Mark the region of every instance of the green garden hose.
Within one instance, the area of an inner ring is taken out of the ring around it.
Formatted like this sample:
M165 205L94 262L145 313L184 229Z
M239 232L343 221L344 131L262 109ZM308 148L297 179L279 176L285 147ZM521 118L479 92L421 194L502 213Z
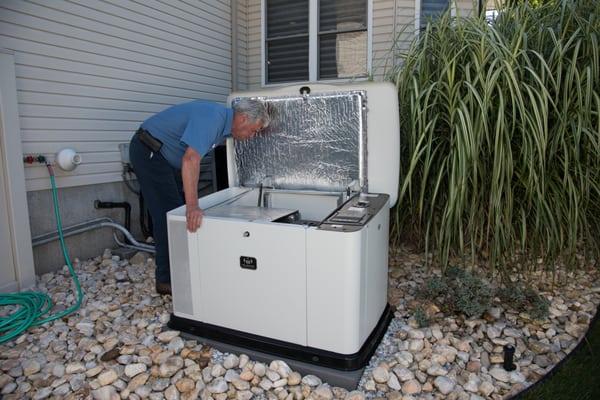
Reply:
M32 292L25 292L5 294L0 294L0 306L16 306L16 310L7 316L0 318L0 344L11 340L20 335L31 326L38 326L70 314L80 308L83 298L83 293L78 279L69 258L63 235L62 224L59 209L57 191L53 169L51 165L46 163L50 176L52 191L54 210L62 253L76 287L77 295L77 300L75 304L63 311L44 317L53 307L52 299L46 293Z

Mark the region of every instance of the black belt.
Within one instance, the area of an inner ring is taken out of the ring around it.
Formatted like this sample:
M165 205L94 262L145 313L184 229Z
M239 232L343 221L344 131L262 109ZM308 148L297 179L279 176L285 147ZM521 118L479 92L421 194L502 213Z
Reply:
M162 142L154 137L146 130L142 128L140 128L135 132L140 141L153 152L158 152L161 148L163 144Z

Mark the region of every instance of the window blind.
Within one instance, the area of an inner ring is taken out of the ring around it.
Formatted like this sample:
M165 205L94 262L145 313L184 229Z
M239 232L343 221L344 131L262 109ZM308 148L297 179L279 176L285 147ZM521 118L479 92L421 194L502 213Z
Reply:
M268 83L305 80L309 80L309 54L308 50L309 34L309 0L268 0L266 4L266 71Z
M320 0L319 5L319 37L318 41L319 49L318 78L323 79L366 76L367 71L367 0Z

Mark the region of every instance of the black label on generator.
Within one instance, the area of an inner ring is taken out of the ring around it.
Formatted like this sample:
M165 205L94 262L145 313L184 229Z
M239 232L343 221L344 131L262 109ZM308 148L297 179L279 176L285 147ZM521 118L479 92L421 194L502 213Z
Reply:
M252 257L244 256L240 256L240 264L241 268L255 270L257 269L257 263L256 258Z

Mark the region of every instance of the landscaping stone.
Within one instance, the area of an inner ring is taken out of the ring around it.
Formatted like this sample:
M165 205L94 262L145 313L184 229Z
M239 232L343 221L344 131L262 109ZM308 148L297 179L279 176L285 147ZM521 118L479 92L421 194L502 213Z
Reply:
M366 394L366 398L390 397L389 383L382 387L378 382L383 380L380 365L386 364L402 385L401 393L408 396L403 385L414 376L414 381L421 386L420 393L431 393L437 396L469 399L488 398L493 395L502 398L510 393L514 394L533 383L565 356L563 352L569 352L584 333L591 318L600 302L599 290L600 284L598 271L591 269L575 272L561 272L565 278L560 288L549 285L541 287L540 294L552 300L550 317L543 321L535 321L525 313L516 312L500 302L487 310L481 318L461 319L438 310L430 328L419 328L414 319L413 313L419 288L432 273L439 276L440 270L429 270L423 267L422 258L410 253L404 253L396 258L391 256L389 295L390 301L398 309L389 329L368 366L359 386ZM516 347L515 361L521 368L511 372L503 370L502 366L504 359L503 349L508 343ZM587 303L588 312L584 312L579 304ZM426 310L430 303L424 303L421 307ZM582 293L589 297L583 298Z
M423 256L409 253L390 253L389 302L397 309L389 328L366 369L357 389L350 391L332 386L313 375L302 376L280 360L264 363L255 361L243 354L224 354L194 341L184 339L179 332L166 328L172 310L171 297L156 295L153 284L154 260L139 252L134 261L122 260L106 251L102 256L82 262L75 259L74 264L86 296L80 310L66 317L29 330L13 341L0 345L0 393L8 399L32 398L155 399L182 400L211 397L215 400L238 399L292 400L297 398L366 400L380 398L408 400L446 398L458 400L500 399L519 392L539 379L571 351L583 335L600 302L599 271L556 272L557 286L545 285L542 275L536 280L540 285L540 293L550 300L550 317L543 321L536 321L526 314L515 311L497 301L479 318L467 318L450 314L430 302L423 304L432 326L420 327L413 314L421 285L433 274L441 274L440 269L423 267ZM45 274L37 281L37 290L49 293L57 304L68 308L76 299L70 291L71 279L66 268L57 272ZM508 372L502 368L504 344L514 345L517 370Z
M453 390L455 386L455 382L451 379L443 376L438 376L433 382L434 386L443 394L445 395L449 393Z

